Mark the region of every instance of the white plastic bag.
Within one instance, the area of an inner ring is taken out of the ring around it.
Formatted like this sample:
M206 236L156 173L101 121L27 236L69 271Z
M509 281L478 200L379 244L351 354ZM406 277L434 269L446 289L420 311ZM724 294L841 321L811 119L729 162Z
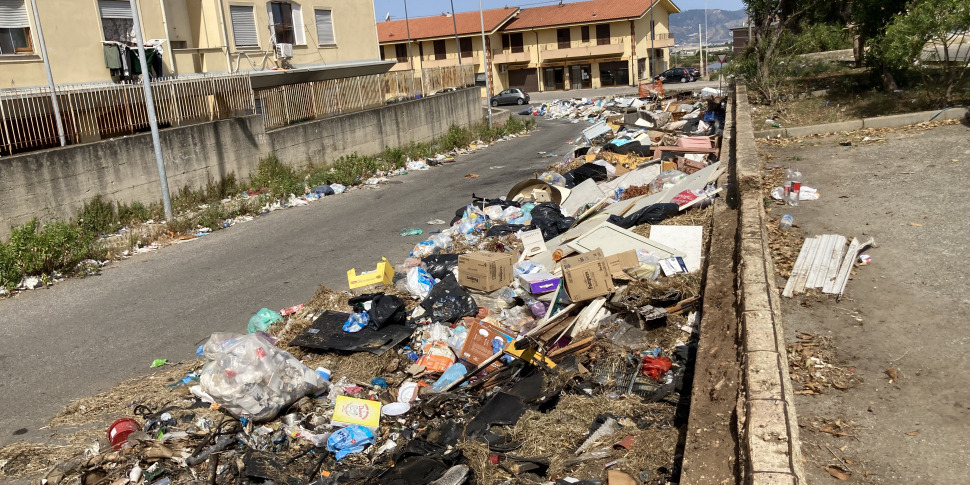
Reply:
M419 267L415 267L408 271L407 278L407 288L412 297L419 300L424 300L428 295L434 285L434 278L425 270Z
M324 392L329 385L322 377L290 354L276 347L260 334L241 335L221 333L214 333L203 347L207 362L200 372L200 383L204 392L222 407L237 417L246 417L255 421L264 421L272 419L284 408L308 394Z

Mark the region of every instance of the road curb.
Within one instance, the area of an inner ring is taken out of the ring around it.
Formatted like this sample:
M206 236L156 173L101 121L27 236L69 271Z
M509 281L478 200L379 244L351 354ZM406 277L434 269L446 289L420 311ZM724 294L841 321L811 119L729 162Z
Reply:
M874 128L885 128L907 126L935 120L950 120L966 118L970 118L970 110L966 108L961 107L947 109L942 111L936 110L853 120L841 122L796 127L761 130L754 132L754 138L777 137L798 137L819 134L832 133Z
M745 85L735 85L735 163L740 196L740 208L738 232L738 285L740 296L740 360L742 368L742 391L739 396L737 412L739 423L744 483L761 485L805 483L798 437L798 427L788 366L783 323L778 296L773 289L774 270L768 245L760 168Z

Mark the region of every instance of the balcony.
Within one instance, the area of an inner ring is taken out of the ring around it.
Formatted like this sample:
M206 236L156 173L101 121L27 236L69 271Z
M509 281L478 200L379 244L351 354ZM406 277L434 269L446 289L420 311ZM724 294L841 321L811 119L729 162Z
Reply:
M432 54L431 56L426 56L422 59L421 64L422 68L434 68L454 66L458 66L459 62L458 57L450 57L443 59L436 60ZM462 64L469 64L474 63L474 57L467 57L462 59Z
M597 45L595 40L588 43L572 43L570 48L559 48L558 44L547 44L542 46L541 51L541 61L604 57L611 57L622 56L624 52L624 37L613 37L610 44Z
M492 49L492 64L502 64L525 63L531 62L531 54L530 47L523 46L521 52L513 52L510 48L502 49Z
M654 48L658 48L673 47L675 42L673 34L656 34L652 42ZM647 40L649 46L650 41L649 36Z

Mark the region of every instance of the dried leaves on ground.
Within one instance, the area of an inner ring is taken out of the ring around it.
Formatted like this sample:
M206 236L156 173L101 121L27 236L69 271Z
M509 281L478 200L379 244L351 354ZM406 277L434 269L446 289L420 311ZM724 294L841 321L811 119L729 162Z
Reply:
M837 353L831 338L802 332L798 332L796 342L788 347L788 356L791 378L796 387L801 387L794 394L813 395L825 393L826 388L834 388L840 390L847 390L858 384L858 378L851 369L843 367L838 363Z

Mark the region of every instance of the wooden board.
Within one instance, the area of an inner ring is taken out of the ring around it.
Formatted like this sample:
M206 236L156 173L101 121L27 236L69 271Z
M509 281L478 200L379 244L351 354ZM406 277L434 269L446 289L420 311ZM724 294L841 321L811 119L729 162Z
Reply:
M817 236L811 239L809 246L806 250L806 258L803 265L804 270L798 275L793 292L795 294L799 294L804 292L806 283L808 279L809 272L811 265L815 258L819 247L821 238Z
M663 245L625 229L607 222L581 236L566 245L579 252L588 252L598 248L603 250L604 256L609 256L630 250L647 249L654 255L662 259L676 256L685 257L685 252Z
M833 248L828 268L823 277L821 288L823 288L823 292L824 294L827 287L830 291L834 286L836 277L840 268L840 263L842 262L844 253L846 249L847 238L843 236L837 236L835 244Z
M807 258L807 249L810 245L810 241L814 238L808 238L803 241L803 244L794 264L790 275L782 294L785 297L792 297L795 287L795 283L799 276L805 269L805 262Z

